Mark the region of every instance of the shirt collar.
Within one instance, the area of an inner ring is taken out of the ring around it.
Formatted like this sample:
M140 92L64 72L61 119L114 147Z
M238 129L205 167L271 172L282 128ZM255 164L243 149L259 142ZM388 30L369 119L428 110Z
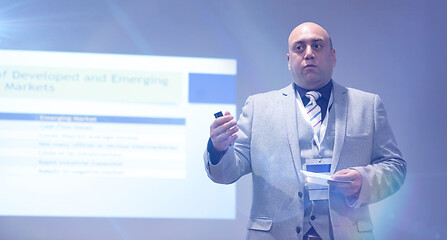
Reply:
M324 98L328 101L329 101L333 84L331 79L326 85L318 89L314 90L313 91L315 91L319 92L322 96L322 98ZM305 94L310 91L312 91L313 90L310 90L303 88L299 86L294 83L295 90L298 92L301 98L305 97Z

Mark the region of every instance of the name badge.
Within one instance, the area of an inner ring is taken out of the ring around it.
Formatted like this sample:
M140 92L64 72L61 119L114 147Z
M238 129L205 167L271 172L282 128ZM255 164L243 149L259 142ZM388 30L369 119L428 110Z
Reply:
M313 178L306 178L306 186L309 192L309 196L310 200L324 200L328 199L328 184L326 180L324 180ZM321 173L330 175L331 168L332 158L319 158L315 159L306 159L303 166L304 170L311 172L317 173Z
M303 167L306 171L318 173L330 173L331 168L332 158L317 158L315 159L305 159L305 162Z

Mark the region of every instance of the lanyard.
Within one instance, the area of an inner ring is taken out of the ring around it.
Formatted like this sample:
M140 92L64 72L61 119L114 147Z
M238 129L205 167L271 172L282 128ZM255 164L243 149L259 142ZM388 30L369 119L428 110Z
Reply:
M333 91L331 91L330 100L329 98L328 106L326 110L326 115L324 119L320 128L319 134L314 132L313 137L318 149L319 152L320 150L321 142L322 142L325 136L327 128L329 115L329 112L332 106L333 102ZM301 97L297 97L297 104L301 113L303 117L309 125L311 125L310 121L310 117L307 113L304 107Z

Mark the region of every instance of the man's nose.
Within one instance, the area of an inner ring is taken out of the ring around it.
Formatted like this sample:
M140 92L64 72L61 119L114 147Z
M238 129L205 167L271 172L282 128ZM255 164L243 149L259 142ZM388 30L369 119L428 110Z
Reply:
M312 47L310 45L306 47L305 54L304 58L307 59L312 59L316 56L313 54Z

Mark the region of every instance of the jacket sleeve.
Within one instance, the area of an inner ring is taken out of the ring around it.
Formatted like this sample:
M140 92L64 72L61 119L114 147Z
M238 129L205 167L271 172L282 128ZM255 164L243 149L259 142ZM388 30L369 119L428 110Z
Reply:
M218 163L214 165L210 161L210 153L205 149L204 157L205 167L208 177L213 181L217 183L228 184L235 182L242 176L251 172L250 148L253 114L253 110L254 102L251 96L249 97L246 102L238 121L237 125L240 129L237 133L238 137L234 144L231 145Z
M362 177L362 186L357 200L353 206L357 208L365 204L370 204L381 200L395 193L402 185L406 176L406 162L403 158L401 153L398 147L387 119L386 112L379 96L376 95L374 105L374 122L373 145L370 165L359 167L352 167L361 173Z

